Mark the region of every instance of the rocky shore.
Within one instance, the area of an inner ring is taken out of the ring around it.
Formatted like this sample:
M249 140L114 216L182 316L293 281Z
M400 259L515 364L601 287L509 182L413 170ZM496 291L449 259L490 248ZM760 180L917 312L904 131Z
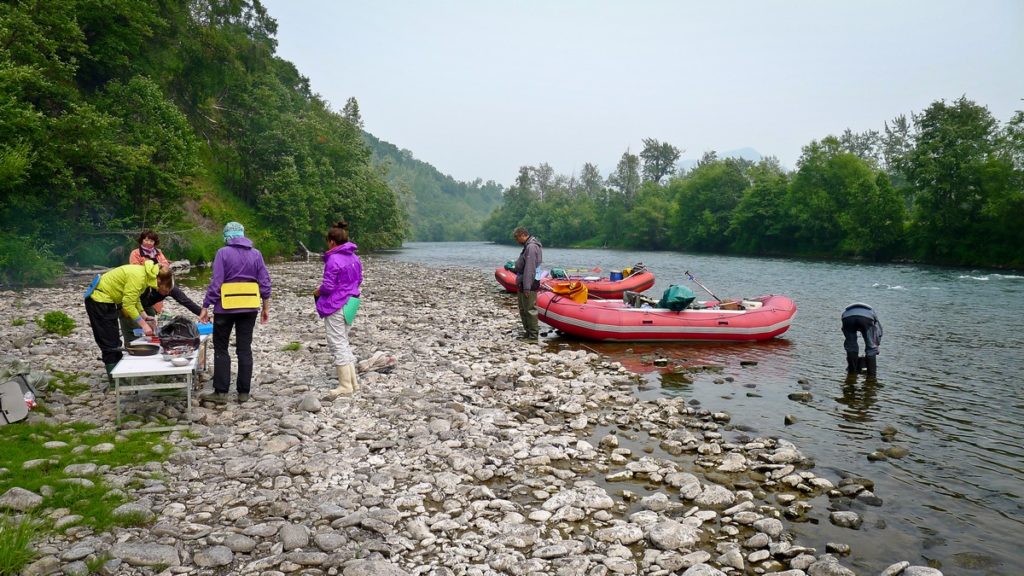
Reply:
M360 375L360 389L354 396L332 400L330 360L310 293L322 270L317 263L281 263L270 268L274 284L270 323L256 328L253 399L249 403L193 407L191 430L167 435L175 450L167 460L136 469L85 470L135 498L129 511L150 518L146 525L100 533L75 525L35 543L39 555L24 574L88 574L88 560L107 557L103 574L415 575L712 575L843 576L857 574L839 559L850 550L840 542L818 551L794 540L786 524L806 513L810 499L825 493L836 502L876 502L870 479L818 477L799 448L782 439L743 437L727 430L730 414L708 411L681 399L638 400L636 375L594 353L516 341L519 329L514 299L498 293L489 274L463 269L432 269L366 257L363 301L351 337L358 358L392 356L395 364L380 363ZM43 398L54 422L85 421L110 429L114 421L114 395L105 392L101 366L81 301L81 286L0 293L0 355L52 370L86 373L90 391L73 397L54 392ZM128 399L128 411L142 416L142 422L184 419L184 398L155 394ZM15 326L12 319L34 317L51 310L65 310L79 325L69 337L46 336L33 322ZM0 506L15 514L40 505L39 495L12 490L0 496ZM938 570L895 560L882 576L942 576ZM630 450L619 439L635 429L660 440L657 450ZM829 520L855 530L861 518L840 504ZM42 512L59 523L59 510ZM132 483L144 471L145 483Z

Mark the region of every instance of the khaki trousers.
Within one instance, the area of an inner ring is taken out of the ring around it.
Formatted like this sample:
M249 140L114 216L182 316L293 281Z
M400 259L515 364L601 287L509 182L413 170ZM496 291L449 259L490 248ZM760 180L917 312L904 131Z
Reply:
M521 291L517 293L517 300L522 323L527 338L538 338L539 334L538 317L536 307L537 295L537 291Z

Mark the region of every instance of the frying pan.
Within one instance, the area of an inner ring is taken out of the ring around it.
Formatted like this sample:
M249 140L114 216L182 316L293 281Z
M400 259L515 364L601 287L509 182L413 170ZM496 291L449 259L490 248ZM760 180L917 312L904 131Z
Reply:
M160 350L160 346L156 344L132 344L116 350L127 352L129 355L136 356L149 356L157 354Z

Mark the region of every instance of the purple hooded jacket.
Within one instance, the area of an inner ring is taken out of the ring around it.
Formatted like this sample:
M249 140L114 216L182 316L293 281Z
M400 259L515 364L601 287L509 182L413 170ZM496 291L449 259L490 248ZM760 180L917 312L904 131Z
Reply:
M211 280L202 304L204 309L214 304L214 313L249 313L260 310L256 308L224 310L221 304L220 292L222 284L233 282L257 282L262 300L268 300L271 295L271 280L260 251L254 248L251 241L243 236L226 240L226 245L218 250L213 263Z
M357 245L351 242L347 242L331 249L324 253L323 257L325 264L322 283L319 288L320 295L316 302L316 309L321 318L331 315L341 309L346 303L350 297L359 297L362 278L362 264L356 253Z

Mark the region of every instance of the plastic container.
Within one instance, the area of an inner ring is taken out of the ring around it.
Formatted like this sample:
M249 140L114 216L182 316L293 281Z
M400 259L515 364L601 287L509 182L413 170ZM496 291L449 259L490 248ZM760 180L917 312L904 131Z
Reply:
M618 270L611 270L609 278L612 281L619 281L623 280L623 275L622 271Z
M198 330L199 335L208 335L212 334L213 330L213 326L211 321L211 323L197 323Z

